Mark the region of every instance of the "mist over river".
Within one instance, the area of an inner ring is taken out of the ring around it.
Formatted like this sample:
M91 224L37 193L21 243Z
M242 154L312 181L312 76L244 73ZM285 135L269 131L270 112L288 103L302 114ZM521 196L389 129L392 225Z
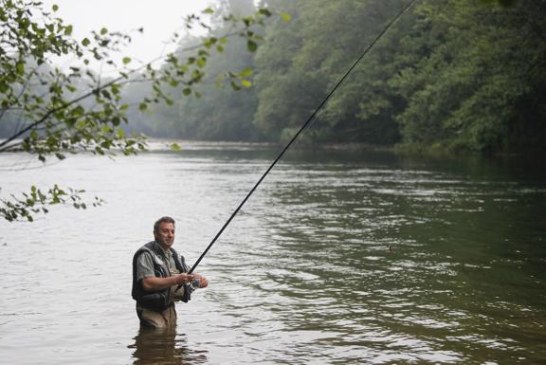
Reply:
M152 224L160 216L169 215L177 219L175 248L192 264L274 158L279 148L264 145L184 143L180 152L167 151L158 141L150 152L132 157L100 158L79 154L43 167L24 154L3 154L0 163L2 195L27 191L31 184L46 188L55 184L85 189L89 201L96 195L106 201L102 207L80 210L58 206L34 222L0 223L0 360L6 364L457 364L546 364L546 173L532 161L442 160L409 159L386 153L345 150L291 150L263 182L196 270L209 277L210 287L197 291L189 304L177 304L178 324L174 332L141 332L131 296L131 258L137 248L152 239Z

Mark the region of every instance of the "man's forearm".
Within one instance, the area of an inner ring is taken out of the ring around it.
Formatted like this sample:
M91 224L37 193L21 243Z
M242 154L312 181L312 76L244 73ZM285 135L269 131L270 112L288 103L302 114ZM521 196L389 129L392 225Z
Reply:
M179 275L174 275L167 277L145 277L142 283L144 290L149 291L155 291L162 290L168 288L172 286L183 284L189 282L193 279L192 275L181 274Z

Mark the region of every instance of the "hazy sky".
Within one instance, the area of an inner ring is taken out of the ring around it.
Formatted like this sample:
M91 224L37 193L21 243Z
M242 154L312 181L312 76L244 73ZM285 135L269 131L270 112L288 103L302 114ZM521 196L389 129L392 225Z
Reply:
M66 22L74 26L74 35L78 40L89 35L91 30L99 30L104 27L111 31L121 31L128 32L144 26L144 34L135 34L132 43L128 48L127 55L142 61L149 61L158 57L165 51L164 43L175 30L181 29L185 15L199 12L215 1L205 0L95 0L90 1L78 0L43 0L44 7L49 10L54 3L60 7L56 14Z

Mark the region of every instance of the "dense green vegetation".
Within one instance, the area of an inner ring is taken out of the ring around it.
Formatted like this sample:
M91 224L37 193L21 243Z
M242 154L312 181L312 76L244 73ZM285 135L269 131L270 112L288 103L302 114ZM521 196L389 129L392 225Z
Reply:
M498 1L512 6L504 7L493 1L420 0L387 33L331 99L305 136L311 142L359 142L376 145L400 145L420 148L487 153L534 151L544 152L545 126L546 0ZM339 1L317 0L265 0L263 5L290 13L293 19L288 23L275 18L265 26L265 42L253 56L242 51L248 46L243 40L229 43L224 53L211 59L205 68L206 82L200 85L201 98L183 98L171 109L158 105L135 126L153 135L214 140L255 140L282 141L304 122L339 78L369 43L408 2L401 0L349 0ZM244 70L250 66L254 69L254 88L235 94L217 86L221 70L234 69ZM239 13L254 12L252 1L230 1ZM229 29L219 17L212 30L212 34L225 34Z

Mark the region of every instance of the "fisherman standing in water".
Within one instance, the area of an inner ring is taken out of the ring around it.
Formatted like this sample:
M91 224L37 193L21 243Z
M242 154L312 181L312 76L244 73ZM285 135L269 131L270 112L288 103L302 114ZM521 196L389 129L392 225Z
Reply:
M172 247L175 236L175 221L170 217L161 217L154 225L154 236L155 240L144 245L135 254L133 260L133 278L132 295L136 302L136 310L142 326L158 328L170 327L175 325L177 316L174 303L178 301L188 302L191 298L191 294L194 289L207 287L208 283L206 278L198 274L188 274L189 269L185 262L184 257L179 255Z

